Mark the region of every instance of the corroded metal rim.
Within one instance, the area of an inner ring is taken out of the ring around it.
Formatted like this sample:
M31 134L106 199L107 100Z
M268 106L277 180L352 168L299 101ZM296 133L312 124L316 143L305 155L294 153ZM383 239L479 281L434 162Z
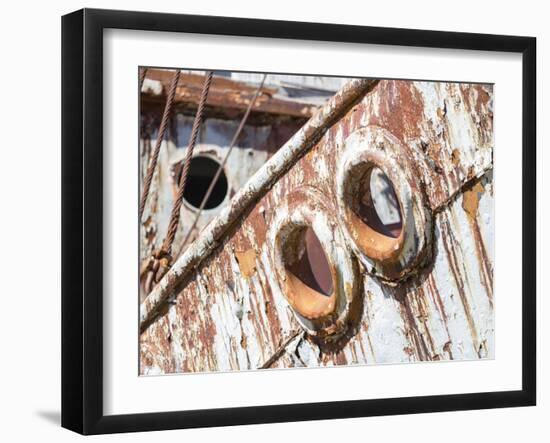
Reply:
M346 322L351 304L359 286L359 277L357 268L353 258L346 249L345 240L337 223L334 205L320 191L310 187L302 187L290 195L286 204L280 208L267 236L270 247L272 264L276 274L276 291L288 302L300 323L309 334L322 337L338 335L345 330ZM296 231L310 227L318 238L324 251L330 269L333 285L332 294L326 296L310 288L289 272L285 262L287 253L297 254L300 246L295 243Z
M377 167L383 170L383 158L371 158L365 161L353 164L346 175L344 187L345 191L346 209L346 214L349 224L348 228L352 234L360 249L369 257L375 260L390 262L396 260L402 252L405 238L404 229L400 229L400 234L396 237L392 237L384 234L375 229L366 221L358 215L359 212L357 207L365 189L369 187L372 171ZM400 215L404 212L399 197ZM372 195L369 198L372 204Z
M375 126L370 126L356 131L348 137L344 143L343 155L338 162L336 180L337 202L338 210L348 242L368 272L388 282L396 282L408 276L426 257L431 239L431 214L424 193L422 183L407 149L399 140L386 130ZM402 230L397 238L386 236L373 229L354 212L354 204L357 200L362 181L374 167L380 168L391 181L399 201L402 221Z

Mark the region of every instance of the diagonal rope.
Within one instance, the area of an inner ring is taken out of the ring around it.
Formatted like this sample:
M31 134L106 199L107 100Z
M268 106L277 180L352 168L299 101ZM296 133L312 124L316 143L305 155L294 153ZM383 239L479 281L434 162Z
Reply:
M173 241L179 224L180 212L181 207L192 156L196 143L203 116L204 108L212 80L213 72L209 71L205 80L196 115L194 121L183 168L179 179L178 188L178 192L172 208L167 234L163 243L162 249L166 254L170 254Z
M303 337L306 332L298 330L292 330L289 335L274 352L265 362L265 363L260 366L259 369L267 369L271 367L286 351L290 343L300 335Z
M228 150L223 160L220 164L202 200L192 225L188 231L187 234L177 255L180 255L187 243L193 231L197 224L203 210L216 184L233 149L253 107L257 99L260 94L267 76L265 73L249 104L232 139Z
M148 68L140 68L139 79L139 91L141 94L141 92Z
M165 134L169 119L173 106L175 94L180 75L180 70L176 70L168 94L161 122L157 136L155 148L152 155L144 181L139 210L139 219L141 219L147 200L152 180L158 160L161 145Z

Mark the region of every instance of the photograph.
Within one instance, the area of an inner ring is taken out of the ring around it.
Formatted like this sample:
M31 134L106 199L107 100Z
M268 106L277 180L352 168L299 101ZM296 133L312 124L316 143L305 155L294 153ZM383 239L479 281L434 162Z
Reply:
M135 140L135 161L139 163L138 223L139 227L139 294L134 294L139 311L139 376L370 365L457 362L495 359L494 239L495 235L493 106L494 84L446 80L324 76L313 73L255 72L139 66L135 81L139 103L139 134L126 134Z

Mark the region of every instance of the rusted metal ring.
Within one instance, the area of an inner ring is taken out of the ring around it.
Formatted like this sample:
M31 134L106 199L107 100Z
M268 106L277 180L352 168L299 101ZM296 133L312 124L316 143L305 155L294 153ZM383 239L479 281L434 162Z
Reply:
M277 209L277 213L268 233L268 240L271 247L271 258L276 278L275 292L279 292L287 301L300 324L309 334L321 337L337 337L346 329L350 306L357 292L359 282L357 264L347 250L345 241L334 216L336 211L333 204L319 191L310 187L302 187L289 195L284 205ZM324 294L306 284L289 269L289 262L304 252L304 231L311 227L323 249L332 279L332 290L330 294Z
M337 202L338 210L348 242L368 272L389 283L404 279L421 266L428 255L431 236L431 216L421 182L420 175L417 171L410 150L388 131L377 126L369 126L352 133L344 142L343 153L338 162L336 180ZM400 234L395 238L379 232L357 214L356 208L358 200L374 167L379 168L390 180L398 199L402 226Z

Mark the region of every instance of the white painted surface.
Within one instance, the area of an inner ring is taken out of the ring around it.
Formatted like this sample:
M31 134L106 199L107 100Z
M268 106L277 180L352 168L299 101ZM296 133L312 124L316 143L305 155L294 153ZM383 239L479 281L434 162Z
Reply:
M21 236L5 235L1 261L4 279L2 294L19 294L12 298L5 297L5 312L18 313L22 302L29 303L25 324L18 315L6 315L0 326L3 338L3 363L0 376L2 427L0 434L4 441L75 441L84 439L58 427L60 380L60 148L60 80L60 15L82 6L133 9L332 22L478 32L537 35L539 39L539 148L542 152L542 123L549 120L550 88L542 86L543 73L548 78L550 37L544 3L527 0L521 4L487 3L466 0L450 11L434 1L359 4L350 0L341 0L337 9L332 2L311 4L280 0L275 8L239 0L233 2L209 1L176 5L168 0L159 0L153 4L142 0L115 0L108 3L96 0L81 2L18 2L5 4L3 13L9 18L2 29L3 68L0 72L2 83L20 85L5 90L4 102L11 104L0 109L3 127L7 136L4 153L8 158L0 164L0 189L9 190L18 182L18 192L3 192L4 205L19 216L2 218L2 227L9 232L19 232L26 218L31 219L37 213L42 215L37 228L28 232L27 243L34 246L35 259L44 262L31 281L41 282L22 291L17 280L29 281L25 267L29 260L29 249L19 248ZM527 408L297 423L97 437L93 441L205 441L273 442L320 439L330 441L353 435L368 435L369 439L389 441L464 442L473 437L478 441L543 441L548 437L547 420L550 410L550 384L543 378L539 383L539 407ZM40 134L42 142L29 145L25 158L26 174L35 180L21 180L21 169L11 166L21 160L21 134L28 134L28 120L17 118L29 110L29 101L40 93L42 106L49 106L46 118L34 120L33 134ZM550 293L550 284L541 278L550 261L541 251L550 247L550 235L541 231L539 272L539 313L547 312L550 306L544 295ZM543 377L549 370L550 323L539 321L539 370ZM550 191L550 178L542 178L541 171L550 167L547 154L539 164L539 187L547 202ZM550 223L549 204L539 210L539 225ZM37 74L48 88L41 90L36 85ZM34 205L27 205L25 199L35 192ZM11 356L15 364L6 365L4 356ZM33 84L27 93L21 85ZM542 100L546 106L542 113Z

